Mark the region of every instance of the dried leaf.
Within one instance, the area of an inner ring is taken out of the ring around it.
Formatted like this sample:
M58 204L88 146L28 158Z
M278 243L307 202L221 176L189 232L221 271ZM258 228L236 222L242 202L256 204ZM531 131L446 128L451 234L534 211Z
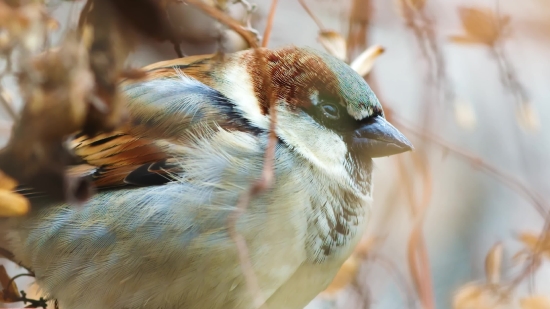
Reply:
M30 203L26 198L19 194L5 190L0 190L0 217L10 217L21 216L27 214L30 209Z
M4 302L14 302L19 300L17 299L21 297L18 287L14 281L10 282L11 278L9 276L4 266L0 264L0 287L3 288L0 299Z
M28 52L38 52L42 47L46 39L46 33L45 29L51 31L56 27L57 22L48 15L44 5L36 1L25 1L29 4L11 7L7 5L2 1L0 4L0 28L2 33L2 46L5 47L9 46L14 47L14 46L23 47L23 53ZM8 43L5 42L9 39Z
M60 24L59 23L56 19L49 17L46 20L46 25L48 30L53 31L57 30L60 28Z
M474 284L470 284L460 288L455 294L453 298L453 309L490 309L490 308L486 301L484 293L485 293L485 287L480 285Z
M360 259L365 259L368 255L376 245L378 245L381 240L381 237L372 236L364 239L360 242L359 243L354 250L353 255Z
M44 290L35 282L32 282L25 290L27 299L33 299L37 300L41 298L47 299L49 297L48 296ZM56 308L54 304L55 300L51 300L50 303L51 303L51 307L49 306L45 309L52 308Z
M343 61L347 62L347 44L345 38L335 31L329 30L321 30L318 37L318 40L321 44L330 54Z
M17 184L17 182L12 178L7 175L1 171L0 172L0 190L5 190L10 191L16 188Z
M8 92L8 90L4 88L0 88L0 95L4 101L8 103L10 106L14 106L13 105L12 95Z
M4 50L9 48L11 43L11 37L9 32L5 29L0 29L0 51Z
M453 296L453 309L509 309L514 308L509 297L501 294L496 290L485 285L474 283L470 283L460 288Z
M374 10L373 5L373 1L354 0L351 1L352 5L350 11L349 22L347 34L348 52L349 57L355 58L357 54L368 48L368 38L369 26L372 20Z
M531 251L535 251L538 241L538 236L534 234L525 232L527 233L521 233L519 236L519 240L525 244L527 248L531 250Z
M534 254L541 253L545 255L546 257L550 258L550 234L545 236L538 236L531 233L521 233L519 236L520 241ZM540 237L545 237L542 241Z
M236 32L243 37L251 48L255 48L259 46L258 41L258 36L254 33L253 33L248 29L242 26L243 25L228 15L224 13L218 9L208 5L201 0L186 0L186 3L190 4L200 9L206 14L210 16L216 20L226 25L230 29Z
M450 41L454 43L466 45L477 44L482 44L485 42L478 38L465 35L454 35L449 37Z
M351 68L355 70L356 72L362 76L366 76L370 72L374 65L375 60L384 52L384 48L379 45L374 45L369 48L359 55L351 64Z
M500 37L503 28L508 25L510 20L509 16L497 17L490 9L482 8L471 8L461 7L459 9L459 13L463 27L466 33L466 37L473 38L478 41L488 45L493 45Z
M81 33L81 41L84 47L88 50L90 49L94 39L94 29L92 25L86 24L82 26Z
M500 279L502 266L503 251L503 247L501 243L496 243L491 249L488 253L485 260L485 267L486 277L487 283L494 285L498 285L500 283Z
M398 15L404 19L406 20L410 19L411 15L411 9L407 2L407 0L393 0L393 7Z
M2 1L0 1L0 28L6 28L10 26L12 27L15 26L14 23L16 19L17 11Z
M426 3L426 0L405 0L406 4L412 9L418 11L422 10L424 7Z
M48 28L48 18L41 4L37 3L31 3L33 4L25 5L18 9L19 13L27 20L24 30L25 29L20 38L22 45L29 51L35 52L39 51L42 47L45 39L44 34L44 28Z
M530 255L527 250L521 250L512 256L512 261L514 266L517 266L522 264L528 261Z
M468 101L457 99L454 105L454 110L455 120L458 125L462 128L468 130L473 130L476 125L476 116L472 105Z
M534 295L536 296L531 296L520 300L521 309L550 309L550 299L548 296L538 295Z
M354 255L351 255L344 263L336 275L332 282L321 294L322 296L330 298L330 297L334 297L335 294L343 289L349 285L356 277L357 273L359 269L361 260Z
M528 132L534 132L539 130L541 125L539 116L536 110L533 105L534 104L528 103L524 103L519 106L517 112L517 116L518 122L521 128Z

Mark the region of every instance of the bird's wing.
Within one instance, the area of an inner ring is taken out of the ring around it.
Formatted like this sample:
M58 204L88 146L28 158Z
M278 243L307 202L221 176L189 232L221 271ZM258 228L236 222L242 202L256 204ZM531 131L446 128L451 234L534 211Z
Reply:
M83 160L86 164L71 167L69 173L76 175L91 175L96 186L100 188L105 188L128 185L149 185L162 184L172 180L171 175L178 173L178 166L174 163L161 142L144 136L137 136L122 131L112 134L102 134L93 138L81 136L72 141L75 154Z
M220 65L224 58L211 54L209 55L201 55L163 61L148 65L143 68L147 73L146 79L150 80L166 78L173 78L177 76L176 71L180 70L189 76L206 84L208 84L211 79L209 75L215 65Z
M237 290L248 292L238 264L238 250L226 232L228 219L241 194L261 174L263 163L263 149L242 142L241 147L227 147L225 152L202 151L201 161L186 165L187 172L178 163L178 150L189 145L189 135L219 128L259 133L238 113L232 101L210 86L210 69L217 61L207 56L165 62L146 67L149 76L143 81L122 84L130 116L128 122L116 132L90 137L77 135L72 142L73 149L84 163L71 169L74 174L91 174L100 189L132 185L151 186L174 180L173 174L183 173L192 178L213 167L224 172L220 181L222 185L185 183L177 186L168 185L157 188L147 187L134 190L112 190L90 200L84 209L50 207L29 225L37 228L27 228L26 240L14 244L25 248L17 250L33 269L44 278L43 286L58 298L90 304L100 303L104 300L135 301L151 304L164 304L175 299L207 305L233 301ZM287 243L276 239L269 251L270 258L256 274L270 279L264 295L268 298L295 273L303 262L301 245L291 249L300 251L291 259L285 258L289 251ZM250 245L261 247L260 253L266 254L265 243L257 240L282 235L280 226L266 223L269 217L262 213L247 212L245 221L254 222L254 227L242 232ZM297 201L292 193L280 205L294 205ZM265 209L268 200L255 200ZM288 185L294 176L279 180ZM120 282L126 282L124 289L119 289ZM299 217L289 214L295 221ZM272 206L280 212L281 207Z
M161 62L145 67L146 77L139 81L122 81L121 88L126 101L130 119L115 132L92 137L76 135L70 144L76 154L84 164L72 167L69 172L73 175L90 175L97 187L101 189L132 185L146 186L163 184L174 180L173 176L181 172L180 165L175 162L174 157L180 147L185 145L190 132L221 128L232 130L248 130L252 129L246 121L235 112L233 102L218 91L209 86L211 78L210 71L219 62L217 58L212 55L190 57ZM32 190L23 190L23 194L32 196Z

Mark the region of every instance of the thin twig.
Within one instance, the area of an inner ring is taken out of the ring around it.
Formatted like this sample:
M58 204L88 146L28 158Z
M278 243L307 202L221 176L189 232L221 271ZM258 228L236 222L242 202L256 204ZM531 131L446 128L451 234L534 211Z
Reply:
M525 198L531 203L541 216L546 217L548 214L546 203L536 192L527 187L519 180L512 175L504 172L492 165L482 160L481 158L448 143L431 133L427 132L423 132L399 120L393 116L393 123L405 130L428 140L440 146L454 154L466 160L476 167L492 176Z
M236 245L241 268L243 272L248 289L254 298L254 304L255 308L261 308L265 303L265 299L262 293L256 276L254 272L247 244L243 236L236 231L236 223L239 218L244 212L248 206L253 195L256 189L256 184L251 189L240 196L236 207L229 217L227 222L229 235Z
M374 11L373 8L372 0L353 0L352 2L349 19L347 38L347 58L352 59L356 57L358 53L364 51L369 45L369 34L368 27L370 26ZM367 81L371 83L370 73L367 77Z
M501 46L495 44L490 47L491 54L495 59L498 65L499 73L502 83L506 90L510 92L518 105L527 103L528 97L527 92L521 84L518 79L514 69L507 57L506 54Z
M226 25L231 29L236 32L244 38L252 49L258 47L258 43L257 39L249 30L244 28L240 23L226 14L222 12L200 0L185 0L185 2L194 6L198 8L216 20Z
M308 6L305 2L305 0L298 0L301 5L307 13L313 20L317 25L320 30L325 30L325 28L320 20L316 17Z
M258 32L252 25L252 20L253 14L256 9L256 5L249 2L250 1L244 0L234 0L233 4L234 3L239 3L244 7L246 11L246 15L244 19L245 26L244 29L250 32L256 36L256 41L261 41L262 39Z
M425 309L430 309L435 308L432 278L430 268L430 264L427 250L422 231L425 214L429 206L429 202L431 197L431 180L427 165L420 161L425 181L425 185L421 201L417 202L414 197L414 194L411 182L406 181L407 191L412 214L414 219L412 231L409 240L408 251L409 249L409 263L411 275L414 281L417 293ZM350 18L348 37L348 57L353 56L354 49L364 49L368 43L368 26L372 18L372 14L373 10L371 1L359 1L357 0L353 2L353 7ZM368 81L375 93L380 93L375 90L376 86L376 81L371 75ZM398 157L399 162L402 163L402 157ZM400 164L403 168L405 164Z
M255 53L256 59L262 73L263 80L263 84L270 108L270 131L267 145L264 157L264 163L261 176L248 190L240 196L236 207L228 219L228 231L230 236L237 246L240 263L248 288L253 294L255 308L265 307L265 299L262 293L256 276L254 272L246 241L236 230L236 225L237 221L246 210L252 198L258 195L272 186L274 178L273 164L275 155L275 148L277 141L276 130L276 104L274 95L271 86L271 76L267 71L267 65L265 57L260 49L256 49Z
M405 165L401 156L397 158L406 189L408 199L414 219L412 231L409 238L408 249L408 258L411 275L415 284L416 289L424 308L435 308L433 290L433 286L429 264L429 259L422 230L425 214L428 208L432 193L431 177L426 165L425 161L421 160L414 152L412 156L417 161L415 165L421 169L420 173L423 177L423 189L421 201L417 202L414 196L414 190L411 179L405 179Z
M15 255L11 252L8 250L4 248L0 247L0 256L2 256L7 259L15 263Z
M498 65L499 72L504 88L513 95L516 102L519 105L527 103L528 99L527 91L520 81L515 70L508 57L504 49L503 42L503 34L505 31L500 11L500 4L497 0L497 5L495 10L498 32L498 36L496 40L489 45L491 55L495 58Z
M435 30L435 24L433 19L428 16L424 6L414 8L405 0L400 0L400 4L403 10L403 16L406 27L412 31L422 56L427 66L428 70L426 77L428 85L434 85L436 91L435 93L436 97L434 99L433 94L423 100L422 109L422 121L424 130L429 130L433 124L435 110L434 103L439 102L443 97L444 102L454 101L456 96L454 90L451 88L444 57Z
M22 273L24 274L19 274L11 278L10 279L7 284L5 288L6 289L13 284L15 280L21 277L35 277L35 274L33 273Z
M267 47L269 40L273 24L276 9L278 2L278 0L272 0L265 31L264 32L262 44L261 46L263 47Z
M530 278L530 289L533 290L533 275L536 271L542 264L542 257L541 255L545 253L543 249L544 246L550 236L550 211L545 219L545 224L540 238L539 238L527 265L523 271L511 282L507 289L506 293L509 294L522 282L527 278Z
M252 17L254 10L255 12L256 7L255 5L246 0L234 0L234 3L239 3L245 8L246 12L245 23L247 28L252 28Z
M406 297L407 306L409 309L413 309L415 306L415 301L413 297L414 293L411 288L407 283L405 276L400 272L395 264L391 260L380 255L371 254L370 258L375 262L379 263L393 278L395 283Z

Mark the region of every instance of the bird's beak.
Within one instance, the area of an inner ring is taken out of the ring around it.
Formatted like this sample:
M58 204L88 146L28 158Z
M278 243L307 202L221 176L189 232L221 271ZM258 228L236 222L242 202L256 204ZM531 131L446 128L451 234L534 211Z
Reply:
M412 150L413 146L407 138L393 126L381 116L377 116L367 120L357 129L353 132L353 147L361 151L361 153L373 158L393 155Z

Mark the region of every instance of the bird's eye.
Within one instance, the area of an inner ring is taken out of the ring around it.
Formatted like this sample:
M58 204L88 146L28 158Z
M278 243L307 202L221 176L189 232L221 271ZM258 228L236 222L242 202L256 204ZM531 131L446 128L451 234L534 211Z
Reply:
M327 118L334 120L336 120L340 118L339 107L334 104L329 103L325 103L321 106L323 113L323 115Z

